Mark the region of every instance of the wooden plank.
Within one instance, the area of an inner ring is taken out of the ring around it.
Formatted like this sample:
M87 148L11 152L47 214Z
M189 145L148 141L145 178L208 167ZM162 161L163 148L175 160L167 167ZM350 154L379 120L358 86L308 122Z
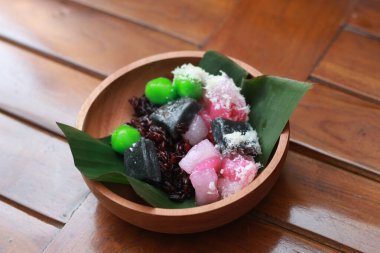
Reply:
M33 122L51 131L62 134L55 122L58 121L73 125L75 124L76 116L85 99L100 81L96 79L69 68L43 58L3 42L0 42L0 76L2 80L0 84L0 108L6 111Z
M72 213L88 194L88 190L74 165L68 145L64 142L30 127L4 115L0 114L0 159L1 163L0 168L0 194L11 200L61 222L68 221Z
M377 239L380 234L380 215L378 211L380 207L380 185L373 181L296 153L290 152L279 180L271 192L255 210L253 215L247 215L229 225L212 231L199 234L184 236L168 236L146 232L122 222L100 206L91 194L50 246L46 252L86 252L92 249L110 249L114 251L160 249L176 252L181 249L185 248L191 251L202 252L208 249L224 252L246 251L254 247L259 252L268 250L271 245L278 245L276 249L282 251L310 243L303 239L302 243L294 241L293 235L280 229L258 224L256 218L262 216L269 221L275 223L341 250L358 250L366 252L376 252L380 245ZM309 247L298 249L303 252L311 249ZM171 245L166 244L170 237ZM81 238L76 241L72 238ZM296 236L296 240L301 239Z
M146 56L167 51L193 49L194 47L186 43L165 35L120 19L71 2L54 0L40 0L32 1L24 0L14 1L0 0L0 7L2 14L0 18L0 35L8 39L42 52L58 59L85 69L89 69L102 75L106 75L131 62Z
M179 252L183 251L190 252L250 252L254 249L255 252L265 252L269 251L278 252L288 252L291 250L302 252L331 252L330 249L300 237L281 229L265 224L259 222L251 216L245 216L237 221L224 227L201 233L188 235L170 235L148 232L128 224L110 213L104 207L100 206L92 193L74 215L70 221L63 229L45 251L45 253L74 252L90 252L94 251L119 252L123 251L142 252Z
M307 230L314 233L302 232L318 240L321 235L337 242L336 246L347 246L363 252L377 252L380 247L380 212L380 184L376 182L296 153L290 152L278 182L261 204L256 208L256 212L264 214L272 220L292 229L299 228L303 231Z
M357 167L357 173L369 173L374 179L378 180L380 173L380 144L379 140L380 124L380 107L374 104L321 85L315 84L313 88L309 91L302 100L291 118L291 138L296 142L308 147L349 163Z
M125 19L130 20L135 23L150 27L171 35L178 37L195 44L201 44L214 32L219 28L221 24L235 6L237 2L236 0L231 1L227 0L202 0L198 1L186 0L181 1L171 0L163 0L157 5L155 1L149 0L119 1L118 0L71 0L85 5Z
M2 202L0 202L0 224L0 252L4 253L21 252L40 253L48 244L59 230L59 229L44 223L39 220L8 205Z
M351 26L358 28L376 36L380 36L380 2L377 0L362 0L357 3L348 21Z
M312 74L313 77L322 80L348 92L367 98L380 104L380 40L375 40L350 32L345 31L341 33L322 60L315 69Z
M348 0L339 0L335 1L325 0L310 1L298 0L283 1L279 0L261 0L255 1L243 0L231 15L221 30L208 43L206 48L212 48L247 62L264 73L283 76L303 80L307 78L320 56L333 38L336 32L343 21L350 8L352 1Z

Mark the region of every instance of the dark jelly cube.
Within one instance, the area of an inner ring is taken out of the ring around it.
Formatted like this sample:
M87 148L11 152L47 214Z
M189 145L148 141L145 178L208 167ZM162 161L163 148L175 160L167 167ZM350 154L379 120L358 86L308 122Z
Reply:
M155 112L150 115L150 118L154 123L163 127L170 133L173 138L177 138L178 136L177 125L180 124L190 125L195 116L201 108L200 104L199 104L193 99L185 97L179 99L162 106L155 111Z
M161 173L158 159L154 143L148 139L142 138L131 147L125 150L124 155L124 162L126 170L127 175L141 180L153 182L161 182Z
M253 154L261 154L261 149L258 141L257 132L253 129L249 123L245 122L238 122L218 117L211 122L211 130L215 141L219 150L222 154L226 154L239 149L251 150Z

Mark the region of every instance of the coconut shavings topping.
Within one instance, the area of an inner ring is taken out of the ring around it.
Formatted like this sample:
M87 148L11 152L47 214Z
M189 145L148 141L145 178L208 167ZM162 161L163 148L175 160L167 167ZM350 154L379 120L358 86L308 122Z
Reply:
M199 81L203 83L205 83L207 78L209 77L209 74L201 68L197 66L195 66L189 63L190 64L183 64L182 66L178 67L172 71L173 76L174 74L174 79L178 79L182 78L194 80Z
M221 75L208 75L206 80L205 85L206 93L209 93L209 95L212 95L213 91L219 90L220 89L226 87L226 85L221 85L224 84L228 84L228 86L234 87L239 92L240 90L234 83L232 79L228 77L228 76L225 72L221 71ZM232 81L233 86L229 84L231 84Z
M249 163L249 164L243 167L238 167L236 170L236 179L237 177L238 181L242 181L243 180L249 183L252 182L256 174L251 172L252 170L256 169L256 164L252 163Z
M244 146L249 148L253 148L257 153L257 154L261 154L261 148L259 142L257 132L252 129L246 132L239 132L237 131L229 134L225 134L224 133L223 138L227 145L228 151L233 150L243 145Z
M208 75L205 81L205 97L211 101L212 103L216 105L216 109L225 109L230 110L234 105L236 110L240 110L245 111L248 115L249 111L249 106L246 105L244 97L240 94L240 88L236 86L232 78L231 78L225 73L221 70L221 75L216 76L214 75Z

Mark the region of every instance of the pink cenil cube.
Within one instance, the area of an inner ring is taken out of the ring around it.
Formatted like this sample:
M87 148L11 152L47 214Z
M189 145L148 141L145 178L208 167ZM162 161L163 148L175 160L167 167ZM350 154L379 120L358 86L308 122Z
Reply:
M261 165L259 163L255 163L252 158L240 155L238 155L228 158L224 158L222 162L220 173L222 177L218 180L218 188L223 198L227 197L239 191L248 185L256 176L257 172Z
M205 139L194 146L190 149L184 158L179 162L179 166L189 174L191 174L197 164L209 158L216 157L221 157L220 153L219 152L209 140Z

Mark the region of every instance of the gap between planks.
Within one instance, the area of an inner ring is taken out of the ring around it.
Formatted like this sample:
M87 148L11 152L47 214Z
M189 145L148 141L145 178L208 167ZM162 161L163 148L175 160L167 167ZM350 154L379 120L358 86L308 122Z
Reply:
M107 15L115 18L123 20L142 27L149 30L156 32L158 32L173 38L197 47L197 49L201 49L203 44L204 43L199 43L199 44L191 39L184 37L181 36L181 35L171 31L152 26L148 23L140 20L129 17L124 17L114 13L96 8L88 5L87 4L75 1L71 1L72 4L75 4L86 8L91 10L92 11Z
M23 117L7 111L0 107L0 114L3 114L10 118L28 126L36 130L48 135L52 137L66 142L66 138L64 137L63 133L58 133L51 130L43 126L30 121Z
M200 42L199 49L202 50L207 50L207 46L209 42L223 27L227 21L231 18L232 18L232 15L235 10L235 9L239 8L239 5L242 0L237 0L235 5L223 19L215 28L212 32L210 32L206 38L204 40Z
M102 80L107 77L107 74L105 73L100 72L96 70L88 68L73 61L56 56L55 55L40 51L37 49L9 38L2 35L0 35L0 41L2 41L16 47L28 52L29 52L46 59L62 65L90 76L100 80Z
M345 29L346 24L341 24L337 30L336 31L334 35L329 42L325 48L314 63L309 72L308 77L312 76L312 74L323 59L331 47L336 41L339 37L340 35Z
M296 226L289 223L278 220L264 213L261 213L253 209L253 211L248 214L263 223L284 231L284 230L289 233L316 243L327 247L334 250L341 252L341 251L348 252L361 252L350 247L333 240L321 235L302 228Z
M335 83L325 80L324 80L317 76L312 75L310 76L309 76L308 80L314 83L318 83L327 87L330 88L334 89L338 91L343 92L351 96L356 97L360 99L368 102L373 103L380 106L380 100L374 97L371 97L361 93L361 92L351 90L351 89L343 87L343 86L335 84Z
M324 58L326 54L330 48L336 41L342 32L346 30L348 25L348 23L347 22L355 7L359 2L359 0L356 0L352 2L350 8L348 9L346 14L339 27L336 31L336 32L329 42L326 47L322 52L318 59L315 62L310 71L308 76L310 77L323 58Z
M347 24L344 30L347 31L351 32L356 34L370 39L375 40L380 42L380 36L376 35L361 28L351 24Z
M83 204L87 199L91 193L91 191L90 190L87 194L72 212L69 218L66 223L63 224L60 228L61 228L51 239L42 250L41 253L44 253L49 246L54 242L57 237L62 231L62 230L67 223L69 223L72 217L76 212Z
M314 70L319 64L326 54L330 48L336 41L340 35L343 31L347 31L367 38L373 40L380 42L380 37L362 29L358 27L352 25L348 23L345 23L339 28L334 36L330 42L321 55L315 63L309 74L308 79L312 82L317 82L328 87L345 93L363 100L380 105L380 100L375 98L370 97L357 91L354 91L348 88L345 88L341 86L337 85L332 82L327 81L313 75Z
M324 163L332 165L339 169L350 172L350 173L372 180L376 182L380 182L380 175L370 169L351 161L344 159L340 157L334 156L322 150L316 148L305 143L295 140L291 138L290 141L290 150L308 157L312 158L312 159L324 162Z
M2 195L0 195L0 201L29 215L43 222L53 226L60 229L66 224L62 222L54 219L38 212L30 208L20 204ZM82 205L83 201L79 204Z

